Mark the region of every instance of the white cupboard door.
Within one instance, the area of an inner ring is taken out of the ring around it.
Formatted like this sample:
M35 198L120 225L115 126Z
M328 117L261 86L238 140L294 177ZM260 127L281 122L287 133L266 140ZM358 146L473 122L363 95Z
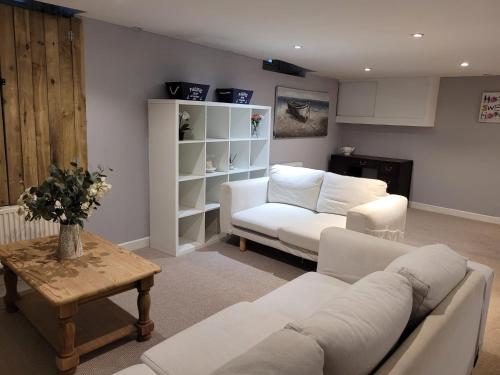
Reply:
M426 117L427 107L427 98L429 94L430 83L428 78L416 78L400 79L384 79L378 81L377 92L377 97L375 109L375 118L422 119Z
M338 105L337 116L369 117L374 116L377 91L377 81L347 81L340 83L338 101Z

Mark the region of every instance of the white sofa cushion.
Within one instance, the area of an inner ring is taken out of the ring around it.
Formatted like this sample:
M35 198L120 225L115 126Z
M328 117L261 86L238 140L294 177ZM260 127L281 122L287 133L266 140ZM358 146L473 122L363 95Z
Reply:
M312 210L316 210L318 197L323 179L324 171L305 168L280 165L273 165L270 170L268 193L268 202L283 203L298 206Z
M314 338L324 351L325 358L324 375L362 375L370 373L391 349L395 345L407 323L411 311L412 301L412 290L410 284L406 278L391 272L378 271L367 276L357 282L326 304L323 308L304 320L291 323L286 327Z
M247 352L234 359L213 373L212 375L305 375L323 375L324 356L323 351L316 341L311 338L291 330L287 330L283 329L273 334L252 348Z
M452 250L448 246L441 244L436 244L419 248L397 258L388 265L385 270L398 273L406 277L411 283L413 290L413 305L411 318L409 324L410 329L414 328L423 319L438 305L465 276L467 269L467 260Z
M316 272L308 272L285 284L253 302L253 304L264 309L276 312L289 317L291 321L306 318L321 308L327 302L351 285L350 284L329 276L324 275Z
M141 357L142 361L154 370L159 375L205 375L214 371L234 358L244 353L273 333L281 329L290 321L288 317L263 309L248 302L243 302L231 306L190 327L146 351Z
M278 238L284 242L300 248L305 249L317 254L319 250L320 235L323 230L330 227L346 228L346 217L341 215L320 213L305 219L295 221L289 224L281 226L278 230Z
M317 204L317 211L320 212L344 215L352 208L359 205L370 202L387 195L387 184L383 181L372 179L347 176L340 175L328 172L324 176L322 185Z
M232 214L232 225L257 232L271 237L278 238L278 230L281 226L286 225L308 218L312 218L315 214L314 212L303 208L286 204L274 203L268 203L238 212Z

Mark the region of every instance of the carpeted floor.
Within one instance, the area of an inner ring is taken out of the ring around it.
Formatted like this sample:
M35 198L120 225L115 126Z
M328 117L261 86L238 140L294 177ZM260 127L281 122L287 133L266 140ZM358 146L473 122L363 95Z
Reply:
M226 307L240 301L252 301L305 272L314 269L314 264L253 243L248 244L251 251L241 253L235 243L218 243L199 251L177 258L173 258L153 249L138 250L139 254L161 265L162 271L156 278L151 294L152 298L151 316L155 323L156 329L151 340L142 344L130 339L120 341L92 354L83 356L77 374L105 375L139 362L141 353L161 341ZM406 242L421 245L439 242L447 243L468 258L487 264L500 273L500 226L482 223L415 210L409 210ZM1 305L0 310L0 375L42 375L55 374L54 353L43 339L20 314L7 314ZM500 374L500 281L495 280L484 349L473 375ZM136 315L136 292L131 291L112 298L119 306ZM3 296L3 285L0 285L0 292Z

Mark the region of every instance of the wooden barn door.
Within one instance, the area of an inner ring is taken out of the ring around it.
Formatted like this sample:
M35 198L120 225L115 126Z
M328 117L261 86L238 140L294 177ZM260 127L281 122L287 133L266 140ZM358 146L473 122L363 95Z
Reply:
M83 33L81 20L76 18L58 17L0 3L0 75L2 79L1 95L2 99L0 126L0 205L15 204L21 192L26 188L37 184L46 178L48 166L52 163L65 167L73 160L78 160L85 168L87 164L87 155L83 55Z

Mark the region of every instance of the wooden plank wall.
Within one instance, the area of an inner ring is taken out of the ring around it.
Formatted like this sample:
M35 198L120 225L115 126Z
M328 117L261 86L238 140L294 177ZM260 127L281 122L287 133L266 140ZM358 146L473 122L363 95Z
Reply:
M0 116L0 205L15 204L20 194L25 188L42 182L47 176L48 166L52 163L65 167L73 160L79 160L83 166L87 168L87 153L83 51L83 28L81 19L58 17L0 3L0 76L6 81L2 89L2 106Z

